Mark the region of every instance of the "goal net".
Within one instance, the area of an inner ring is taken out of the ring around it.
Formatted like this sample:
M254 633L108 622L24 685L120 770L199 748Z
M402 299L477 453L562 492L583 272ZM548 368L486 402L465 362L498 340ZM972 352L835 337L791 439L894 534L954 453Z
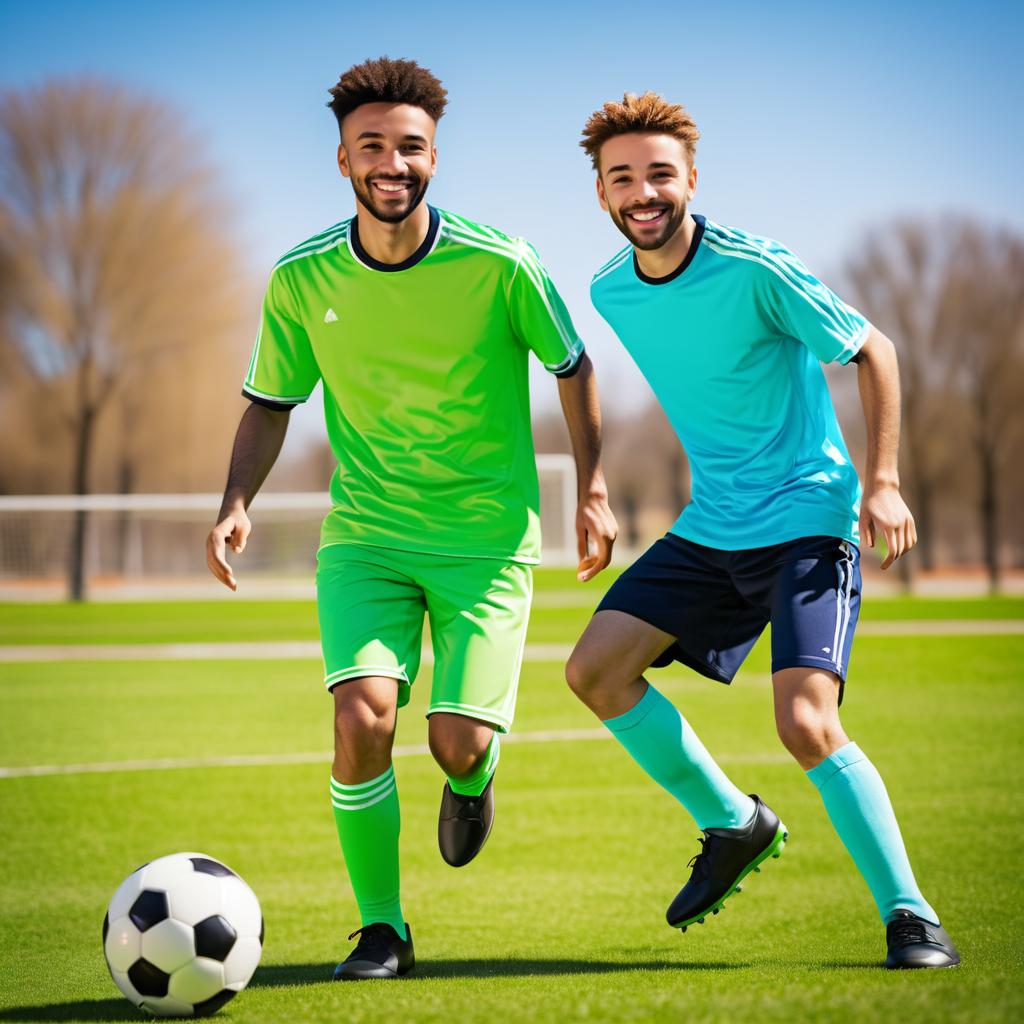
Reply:
M221 501L219 493L66 496L0 496L0 599L46 599L63 595L67 587L75 522L80 515L84 518L83 569L90 598L220 596L205 563L205 541ZM298 493L259 493L251 507L255 527L238 567L240 594L265 597L310 595L321 521L331 506L326 492ZM572 456L556 454L538 454L544 565L553 566L575 565L575 468Z

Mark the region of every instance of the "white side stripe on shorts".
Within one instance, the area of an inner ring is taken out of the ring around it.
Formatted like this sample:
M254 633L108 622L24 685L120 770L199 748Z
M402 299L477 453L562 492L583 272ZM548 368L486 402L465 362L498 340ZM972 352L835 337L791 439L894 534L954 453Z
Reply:
M850 599L852 587L852 557L848 544L844 541L841 546L844 557L836 563L837 578L836 609L836 617L835 630L832 645L832 661L839 667L842 663L842 652L850 615Z

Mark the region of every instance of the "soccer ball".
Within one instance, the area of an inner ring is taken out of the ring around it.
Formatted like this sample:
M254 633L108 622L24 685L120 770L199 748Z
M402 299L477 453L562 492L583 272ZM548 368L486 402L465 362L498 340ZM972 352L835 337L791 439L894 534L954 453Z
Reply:
M259 901L246 883L225 864L199 853L177 853L149 862L132 873L115 892L103 922L104 951L112 978L123 994L134 1004L157 1016L204 1016L214 1013L247 985L259 962L265 931Z

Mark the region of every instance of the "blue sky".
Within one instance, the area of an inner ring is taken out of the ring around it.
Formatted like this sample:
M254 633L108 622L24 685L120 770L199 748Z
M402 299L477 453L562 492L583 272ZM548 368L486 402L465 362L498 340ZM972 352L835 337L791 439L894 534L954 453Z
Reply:
M584 119L603 100L650 88L687 105L701 129L697 210L721 222L780 238L830 283L838 283L843 259L869 231L881 231L892 216L968 213L1024 229L1019 183L1023 152L1018 108L1024 94L1021 47L1024 5L999 3L721 4L559 3L327 3L65 2L0 0L0 81L7 88L34 84L50 76L99 75L164 98L181 109L204 140L233 198L250 267L261 276L292 243L352 213L351 192L334 167L335 123L325 106L326 90L351 63L384 53L416 59L436 72L450 91L450 110L439 126L439 172L429 194L434 203L531 239L544 257L594 357L608 407L627 409L647 401L647 388L587 300L590 275L622 242L594 200L592 174L577 142ZM552 408L554 385L535 376L535 403Z

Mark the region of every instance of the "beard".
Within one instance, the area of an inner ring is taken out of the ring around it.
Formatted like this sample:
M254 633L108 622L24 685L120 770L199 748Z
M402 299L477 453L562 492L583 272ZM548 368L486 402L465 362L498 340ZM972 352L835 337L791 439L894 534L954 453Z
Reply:
M389 177L381 174L362 179L352 178L352 187L361 204L378 220L386 223L397 224L408 218L424 198L430 179L411 174L399 177ZM409 183L411 187L404 202L389 201L383 198L373 187L373 181Z
M619 230L635 248L645 251L655 250L664 245L678 230L687 214L687 205L684 201L678 208L662 202L656 202L638 206L634 205L625 211L610 210L611 217ZM634 224L627 218L626 214L644 210L655 210L664 208L666 212L661 228L656 235L648 234L642 237L634 234Z

